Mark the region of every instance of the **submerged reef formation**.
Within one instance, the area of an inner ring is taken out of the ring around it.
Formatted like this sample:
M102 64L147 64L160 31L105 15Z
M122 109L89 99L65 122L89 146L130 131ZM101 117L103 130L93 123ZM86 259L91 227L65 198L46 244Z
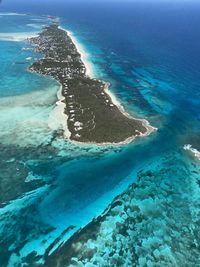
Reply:
M140 267L169 266L173 267L180 266L199 266L199 246L200 242L199 235L199 208L200 194L199 165L191 162L186 165L184 160L175 152L168 154L161 160L138 172L138 181L132 185L123 193L114 199L112 203L104 213L76 234L62 246L55 251L52 255L48 257L44 266L50 267L53 266L85 266L89 267L102 266L136 266ZM172 165L173 160L177 161L180 165Z
M30 70L45 75L49 75L58 81L62 86L62 93L66 106L65 110L67 123L70 134L70 139L74 141L90 143L115 143L130 142L137 136L149 134L154 129L144 120L138 120L131 117L122 110L121 111L119 106L113 103L112 98L105 90L109 87L107 83L92 78L87 75L87 70L76 47L68 33L64 30L59 28L56 22L45 28L43 32L37 37L31 38L30 42L35 45L36 50L44 55L44 58L37 61L30 66Z

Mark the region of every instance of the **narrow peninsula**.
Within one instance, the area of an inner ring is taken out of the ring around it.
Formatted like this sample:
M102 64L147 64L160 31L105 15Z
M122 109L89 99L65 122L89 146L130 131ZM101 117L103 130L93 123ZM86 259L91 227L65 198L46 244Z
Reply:
M38 36L30 39L31 44L35 46L35 51L42 53L44 57L35 62L30 66L30 70L37 73L50 76L58 81L62 87L62 94L64 98L65 106L66 121L70 134L70 139L74 141L85 143L96 143L100 144L115 143L127 143L131 141L137 136L141 136L149 134L154 128L148 125L148 121L135 119L130 116L126 113L112 100L112 96L107 92L108 84L104 82L88 76L86 67L77 48L69 34L65 30L61 29L57 23L53 23L45 28Z

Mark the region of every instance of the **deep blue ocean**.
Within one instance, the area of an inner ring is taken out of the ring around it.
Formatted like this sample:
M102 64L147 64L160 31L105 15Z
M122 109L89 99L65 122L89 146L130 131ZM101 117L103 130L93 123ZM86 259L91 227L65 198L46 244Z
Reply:
M163 224L163 236L174 229L181 233L178 240L183 244L182 249L188 257L193 257L187 243L195 239L195 233L199 231L200 171L200 162L191 151L183 149L184 145L191 144L193 148L200 151L200 4L196 2L140 2L96 2L38 1L18 1L11 0L0 3L0 156L2 173L0 175L1 200L0 217L0 267L9 266L21 266L22 258L34 251L41 256L48 247L70 224L76 227L61 238L61 242L66 241L73 233L88 223L95 217L101 214L114 197L125 190L131 184L137 181L137 172L141 170L166 171L158 178L169 184L177 193L158 191L158 197L165 200L166 206L159 206L163 211L169 207L173 211L171 217L174 223L166 230L168 223ZM42 14L58 16L63 27L71 31L86 51L95 71L95 77L111 82L111 90L129 113L135 117L146 119L159 130L147 137L138 139L130 145L112 147L112 146L103 147L92 145L76 145L58 138L52 141L53 131L49 124L57 99L58 84L49 78L30 73L27 69L30 62L42 56L30 50L30 45L21 39L41 30L43 26L49 23L50 19ZM186 238L182 230L186 225L194 231ZM164 220L159 217L152 221L152 235L156 236L156 220ZM182 266L194 266L184 261Z

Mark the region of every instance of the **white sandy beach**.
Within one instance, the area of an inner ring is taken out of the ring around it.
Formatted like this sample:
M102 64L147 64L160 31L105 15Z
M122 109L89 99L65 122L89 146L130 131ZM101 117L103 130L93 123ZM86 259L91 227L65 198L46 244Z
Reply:
M71 39L74 44L75 45L78 52L81 56L81 59L84 65L85 65L86 71L86 75L91 78L94 78L94 70L92 64L88 61L88 57L87 53L86 53L81 45L80 45L75 37L72 32L67 31L67 32Z
M54 109L49 116L48 124L51 129L53 130L57 130L61 128L64 130L64 137L70 139L71 134L67 126L67 121L68 117L65 113L65 103L63 102L64 98L62 94L62 87L61 85L57 94L58 100ZM108 82L100 81L105 84L105 92L111 99L113 104L117 106L122 113L127 117L133 119L141 121L143 125L147 130L144 134L140 132L136 135L130 137L125 140L118 143L104 143L100 145L121 145L130 143L138 136L146 136L148 135L157 129L151 126L147 120L143 120L134 118L131 116L126 112L121 104L109 89L110 85ZM88 59L88 54L86 53L81 45L73 34L72 32L68 31L61 27L58 27L61 29L65 31L70 37L77 50L81 57L81 59L86 69L86 75L91 78L95 78L94 73L94 68L91 63ZM25 35L18 36L18 38L20 37L26 39L32 37L32 36L24 34ZM36 33L36 37L37 35L39 33ZM75 143L80 143L76 141ZM92 144L96 144L98 143L94 143Z
M65 109L65 103L61 102L65 99L62 95L62 86L59 86L59 91L58 89L57 96L58 100L55 105L54 109L50 111L49 116L44 110L44 113L41 106L41 108L40 115L41 113L41 118L37 118L37 123L42 130L43 128L46 133L48 131L47 130L43 121L43 116L48 116L46 123L50 130L51 131L53 131L61 129L64 131L64 137L66 138L70 138L70 133L67 126L67 120L68 118L66 114L64 113ZM30 38L37 37L39 33L40 32L22 32L12 33L8 32L10 33L0 33L0 41L1 41L23 42ZM25 117L22 121L23 124L24 122L24 127L28 129L33 132L31 124L32 119L36 122L36 119L33 113L33 115L31 114L32 110L31 108L26 112L27 118L25 115ZM27 96L25 95L24 95L20 97L15 97L15 102L13 103L18 103L17 108L20 109L24 110L24 108L19 99L23 99ZM29 94L31 95L35 95L35 99L38 99L37 95L40 95L40 99L41 98L41 94L44 94L40 91L35 92ZM47 93L45 92L50 99L53 97L53 90L50 89ZM19 125L18 119L19 119L16 115L16 123L18 123ZM26 139L24 136L24 144L26 145L28 141L26 143ZM33 58L29 57L25 59L27 60L31 60ZM9 116L10 113L8 108L7 115ZM26 123L27 119L28 116L29 120L29 123ZM37 106L37 103L36 103L34 108L35 110ZM8 101L13 101L12 98L8 98L9 99L11 100ZM6 102L7 98L3 98ZM32 138L33 142L34 144L34 138ZM1 132L4 133L5 129ZM30 98L27 95L28 99ZM45 99L47 98L42 97ZM14 109L15 107L11 108ZM28 102L27 105L28 107Z
M71 134L67 126L67 123L68 117L65 113L65 103L62 101L65 100L65 99L62 94L62 87L61 85L57 93L58 102L57 100L56 105L52 112L50 113L48 122L48 126L53 130L57 130L62 129L64 132L64 137L69 139Z
M158 129L154 127L150 125L150 124L147 120L143 119L138 119L134 118L127 113L124 109L124 108L121 104L117 99L113 93L109 90L110 85L108 82L104 82L105 86L104 92L111 98L113 104L117 106L122 113L127 117L131 119L133 119L144 122L143 123L143 125L147 130L148 131L144 134L139 132L138 135L127 138L126 140L119 143L116 144L126 144L130 143L138 136L146 136L157 130ZM70 37L72 41L76 47L77 50L81 56L82 61L84 64L86 68L86 74L91 78L95 78L94 75L94 68L90 62L88 60L88 56L86 52L85 52L83 48L80 44L75 37L72 32L68 31L63 28L60 28L64 30L65 30ZM111 143L105 143L102 145L107 145Z
M138 119L134 118L127 113L124 109L120 102L117 99L113 93L109 90L110 85L108 82L100 81L102 80L99 81L104 82L105 86L104 90L107 95L111 98L113 104L117 106L122 113L127 117L131 119L137 120L142 122L144 127L147 129L146 133L144 133L138 132L138 134L130 137L123 141L118 143L104 143L100 145L121 145L130 143L138 136L146 136L157 130L158 129L154 127L150 125L150 124L147 120L143 119ZM86 75L91 78L95 78L94 73L94 68L91 63L92 62L89 62L87 53L84 50L84 49L77 40L73 33L61 27L58 27L61 29L67 32L75 46L78 52L81 56L81 59L86 69ZM79 142L75 141L77 142L75 143L81 143Z
M113 93L109 90L110 85L107 81L107 83L105 83L105 92L109 95L111 99L113 104L117 106L122 113L127 117L131 119L137 120L143 122L143 126L147 129L147 132L143 134L143 133L138 132L138 135L129 138L124 141L123 143L127 143L125 144L132 142L135 138L137 136L146 136L157 130L158 129L154 127L150 125L150 124L147 120L143 119L137 119L133 117L126 112L124 108L121 104L117 99Z
M65 31L70 37L77 50L81 57L81 59L84 65L85 65L86 71L86 75L91 78L94 78L94 69L92 65L89 61L88 59L88 55L84 50L84 49L81 45L77 40L73 33L72 32L65 29L61 27L58 27L61 29Z

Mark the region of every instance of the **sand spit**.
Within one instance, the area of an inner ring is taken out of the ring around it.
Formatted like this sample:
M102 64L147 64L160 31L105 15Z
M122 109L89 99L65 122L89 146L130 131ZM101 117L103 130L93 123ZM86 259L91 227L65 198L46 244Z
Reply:
M65 106L66 106L64 102L65 99L62 94L62 87L61 85L57 93L58 102L57 100L56 105L52 112L50 114L49 118L48 125L52 130L56 130L61 129L64 131L64 137L69 139L71 134L68 129L67 124L68 117L65 112Z

